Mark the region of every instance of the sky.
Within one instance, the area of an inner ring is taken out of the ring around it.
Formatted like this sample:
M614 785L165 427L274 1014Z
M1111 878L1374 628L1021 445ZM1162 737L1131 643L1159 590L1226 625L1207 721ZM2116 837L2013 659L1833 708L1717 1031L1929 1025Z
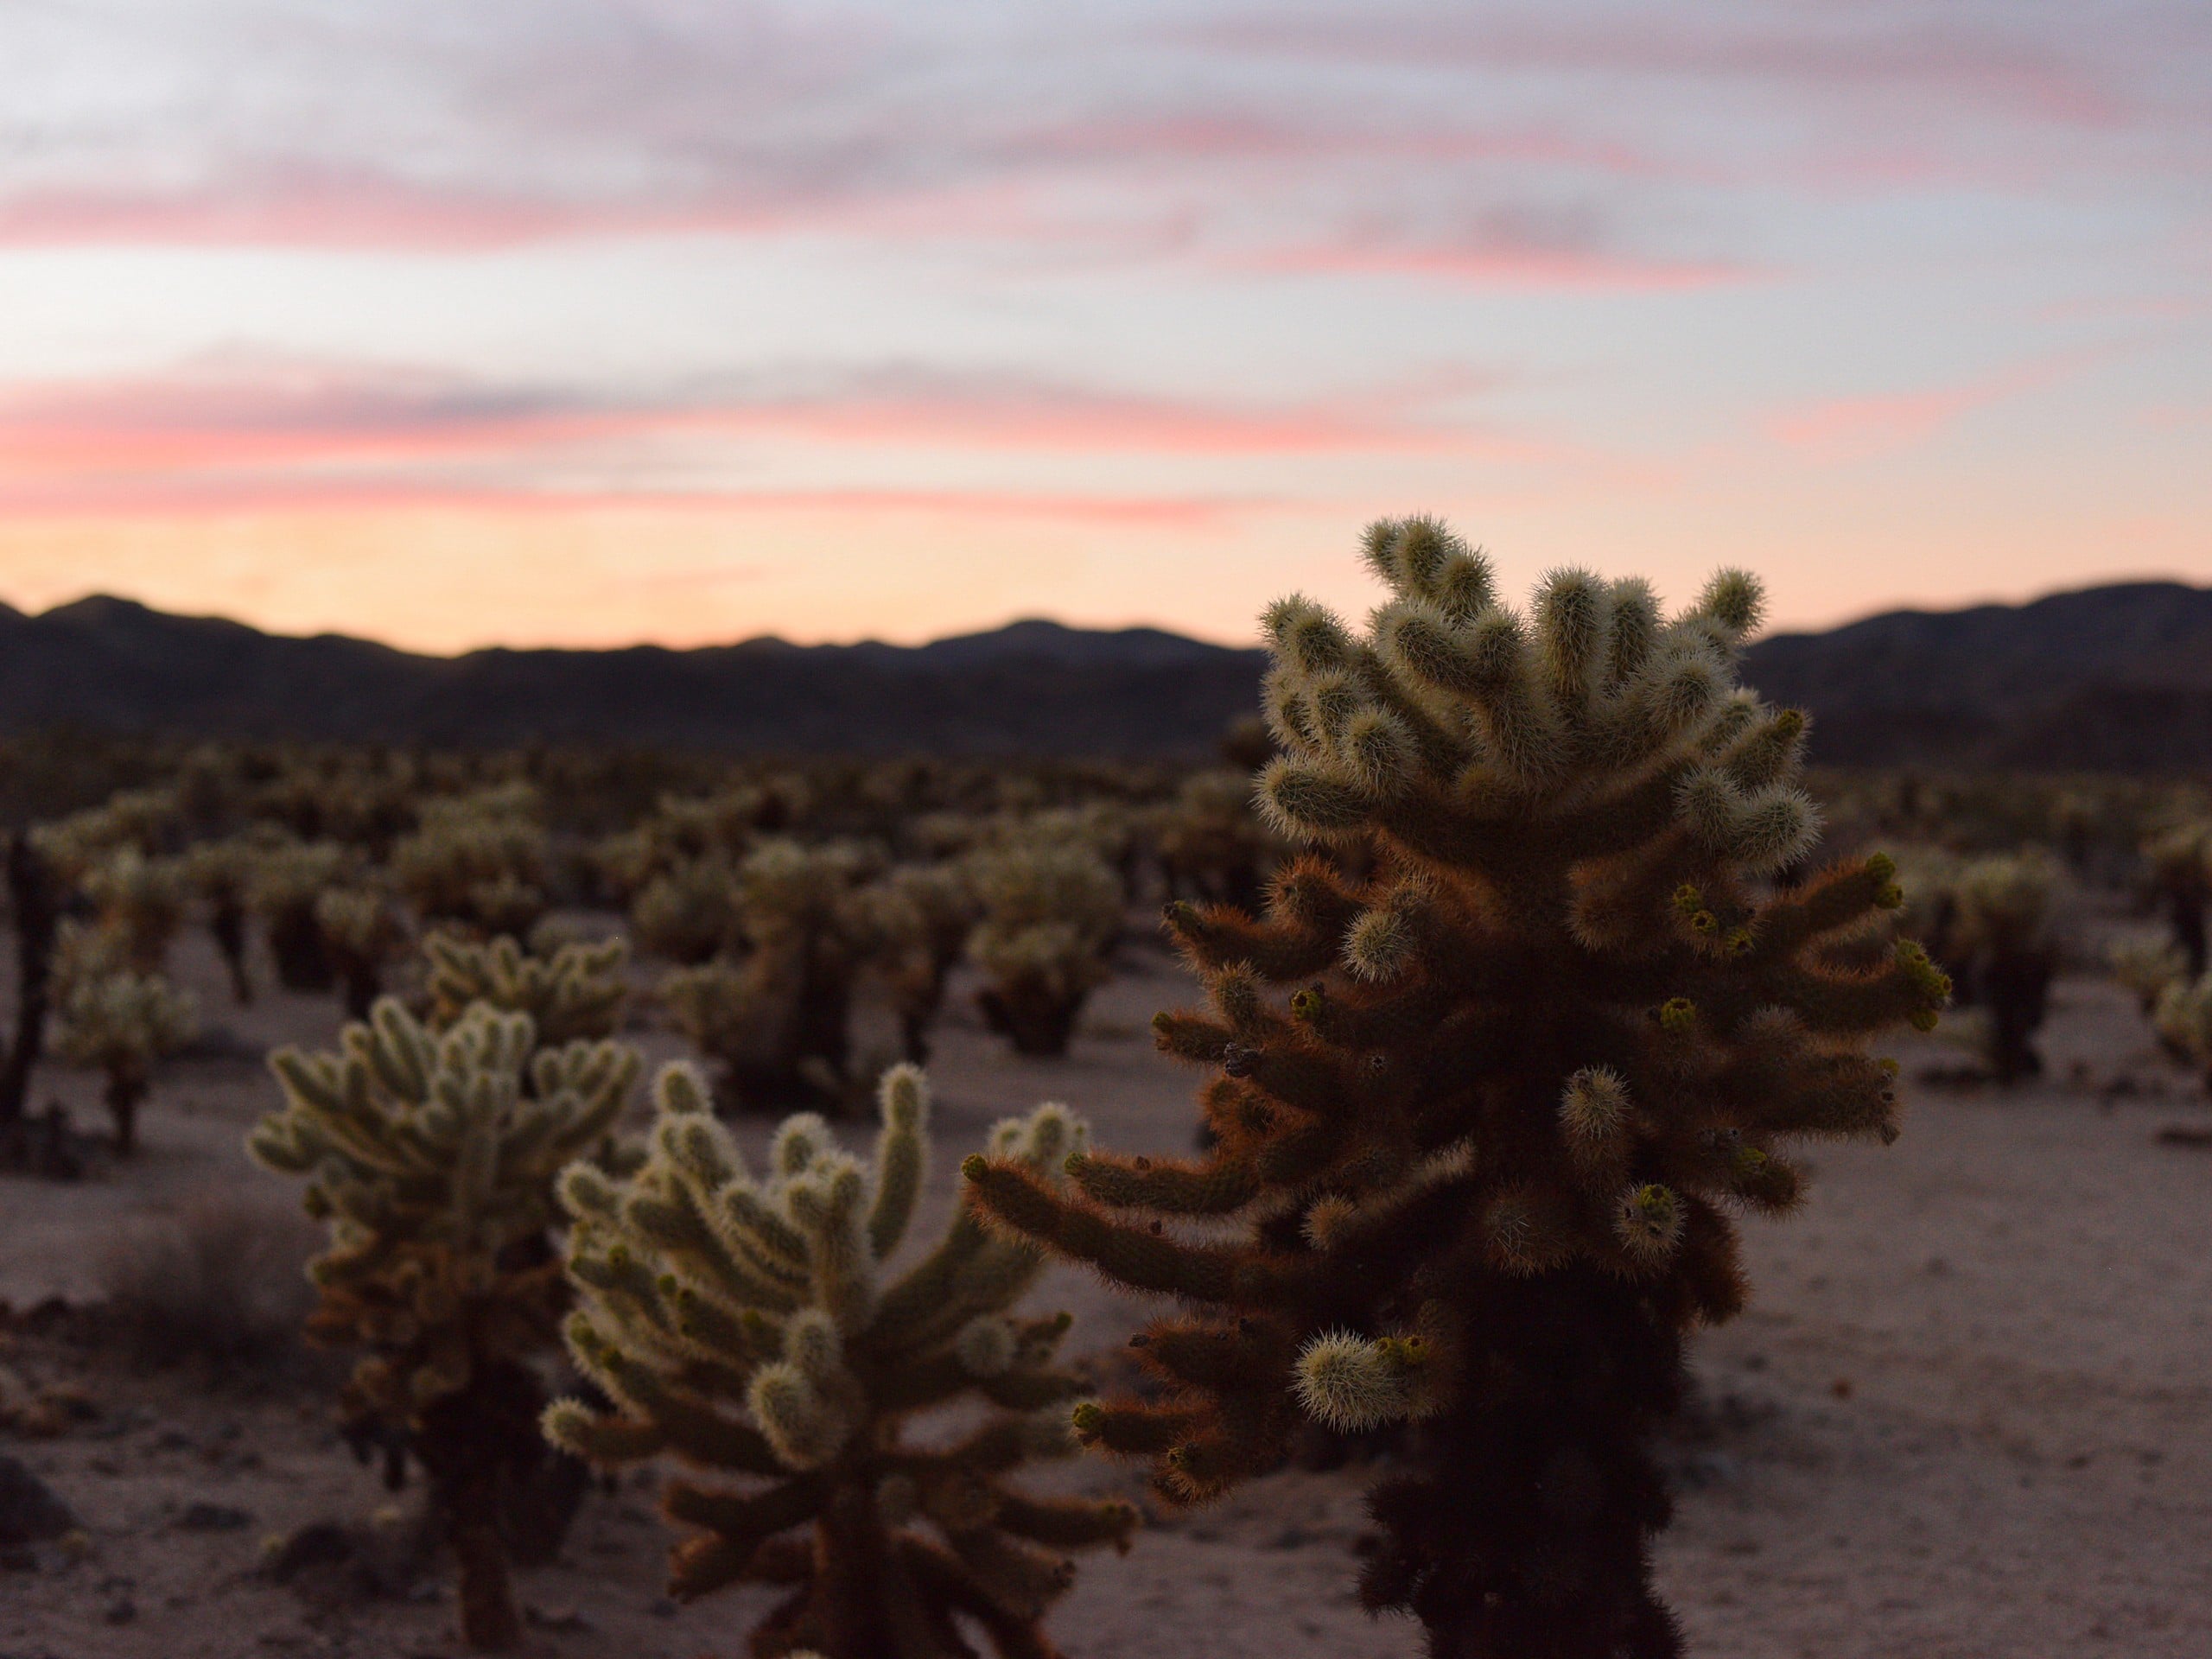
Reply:
M100 591L298 633L334 628L415 647L932 638L1033 614L1248 640L1268 600L1296 588L1357 611L1375 598L1355 551L1367 519L1430 511L1488 549L1513 588L1563 564L1645 576L1681 598L1721 563L1763 573L1777 626L1820 626L1900 604L1944 607L2152 575L2212 582L2212 9L2199 0L12 0L0 28L0 599L31 611Z

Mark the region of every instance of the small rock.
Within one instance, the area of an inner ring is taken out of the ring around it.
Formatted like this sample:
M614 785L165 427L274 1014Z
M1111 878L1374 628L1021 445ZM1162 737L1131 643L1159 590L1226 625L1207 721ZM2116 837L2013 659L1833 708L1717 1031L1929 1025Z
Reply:
M525 1607L525 1619L532 1627L555 1632L569 1633L588 1633L595 1628L575 1608L540 1609L533 1605Z
M55 1538L74 1529L78 1523L69 1509L19 1460L0 1456L0 1548Z

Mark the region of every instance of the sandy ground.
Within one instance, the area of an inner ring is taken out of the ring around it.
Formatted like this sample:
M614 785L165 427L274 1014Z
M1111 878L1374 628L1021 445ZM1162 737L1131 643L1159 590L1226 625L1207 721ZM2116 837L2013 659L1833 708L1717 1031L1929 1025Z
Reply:
M2048 1035L2051 1080L2004 1095L1914 1089L1905 1137L1893 1148L1820 1148L1814 1199L1793 1221L1750 1229L1755 1306L1696 1349L1706 1408L1673 1459L1681 1485L1677 1523L1659 1547L1662 1580L1703 1656L1942 1658L2212 1654L2212 1251L2205 1220L2212 1153L2158 1141L2162 1125L2212 1122L2193 1084L2153 1052L2132 1006L2104 983L2066 981ZM296 1384L213 1387L178 1372L137 1376L54 1338L17 1335L0 1355L25 1380L82 1388L94 1413L57 1438L0 1440L77 1510L89 1541L0 1570L0 1659L217 1659L289 1653L391 1659L458 1654L449 1602L436 1573L392 1597L310 1599L259 1573L266 1541L315 1521L371 1522L391 1500L336 1445L322 1400ZM1420 1651L1414 1626L1366 1618L1351 1599L1362 1472L1281 1474L1216 1509L1150 1529L1125 1560L1092 1556L1052 1624L1071 1659L1390 1659ZM228 1008L200 942L188 940L178 964L239 1053L179 1063L146 1115L141 1159L74 1186L0 1179L0 1294L22 1311L46 1298L97 1299L109 1240L207 1198L284 1204L282 1184L243 1165L237 1141L273 1092L249 1054L276 1041L324 1039L337 1019L327 1001L270 995L250 1010ZM963 1020L941 1039L936 1204L948 1203L956 1159L995 1117L1057 1097L1089 1115L1102 1142L1134 1150L1177 1151L1188 1139L1192 1077L1153 1054L1144 1021L1187 990L1166 958L1144 950L1099 998L1069 1061L1018 1062ZM665 1533L653 1516L649 1478L588 1503L561 1561L524 1578L537 1655L676 1659L738 1655L759 1603L738 1592L681 1611L658 1596ZM1084 1277L1059 1273L1039 1294L1078 1313L1071 1350L1114 1346L1143 1315ZM54 1072L40 1086L98 1122L88 1080ZM1061 1476L1100 1490L1128 1485L1113 1468L1085 1464ZM1943 1057L1925 1045L1908 1054L1908 1071Z

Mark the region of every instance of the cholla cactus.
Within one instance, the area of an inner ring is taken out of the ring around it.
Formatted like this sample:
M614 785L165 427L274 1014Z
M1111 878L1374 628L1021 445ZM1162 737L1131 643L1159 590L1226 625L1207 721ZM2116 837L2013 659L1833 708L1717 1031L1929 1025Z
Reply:
M568 1297L548 1231L557 1216L553 1182L564 1166L603 1148L638 1077L636 1052L607 1041L538 1048L531 1018L475 1004L440 1034L387 997L366 1021L346 1027L339 1054L280 1051L270 1058L286 1103L255 1128L247 1150L265 1168L308 1178L308 1212L332 1224L332 1247L309 1266L320 1297L308 1329L321 1341L365 1351L340 1402L355 1445L401 1443L422 1464L459 1561L463 1634L478 1650L499 1650L520 1641L502 1523L543 1472L545 1449L534 1425L546 1398L531 1360L554 1345Z
M2207 915L2212 906L2212 823L2193 817L2161 830L2146 840L2144 850L2150 874L2183 956L2185 973L2192 981L2204 974L2208 964Z
M1083 1002L1111 973L1106 959L1121 928L1123 891L1120 879L1096 852L1080 842L1024 839L974 855L969 868L984 916L969 940L968 955L986 981L977 1000L988 1024L1008 1038L1018 1052L1040 1056L1064 1055Z
M957 1625L972 1620L1005 1659L1050 1659L1038 1621L1072 1572L1060 1550L1125 1541L1136 1516L1127 1504L1030 1498L1004 1483L1023 1461L1072 1452L1062 1405L1078 1386L1050 1363L1069 1319L1010 1313L1043 1264L1033 1247L994 1238L961 1213L935 1249L899 1275L886 1272L913 1215L929 1147L925 1084L913 1067L896 1067L882 1081L882 1127L872 1169L837 1149L819 1117L792 1116L777 1132L766 1178L753 1178L692 1071L679 1065L661 1073L650 1162L623 1185L580 1165L562 1184L572 1217L569 1268L582 1302L567 1326L573 1358L615 1404L610 1412L562 1401L544 1418L554 1442L600 1465L620 1465L671 1452L714 1481L671 1480L664 1500L669 1519L695 1530L672 1554L670 1593L687 1602L740 1580L791 1587L752 1638L754 1659L793 1659L810 1648L835 1659L942 1659L974 1651ZM1059 1106L996 1128L993 1153L1043 1181L1084 1144L1084 1126ZM964 1400L995 1408L956 1441L907 1440L910 1418Z
M112 1121L116 1152L125 1156L135 1151L137 1111L149 1091L157 1062L188 1045L198 1033L194 1001L160 975L133 972L126 966L102 964L75 969L65 975L56 1037L57 1051L68 1064L105 1075L104 1100Z
M524 934L550 907L550 857L546 831L537 817L536 796L525 785L426 804L419 830L394 846L391 868L397 887L425 922L445 922L487 934Z
M2194 980L2177 976L2160 994L2153 1013L2153 1025L2161 1042L2171 1052L2195 1065L2205 1079L2208 1090L2212 1091L2212 972Z
M315 909L321 893L345 878L352 861L347 849L334 842L283 842L262 849L253 867L250 891L251 908L261 917L277 982L286 989L302 992L327 991L336 982L336 969L330 960Z
M49 863L35 831L18 831L8 836L4 861L5 891L16 949L15 1014L0 1068L0 1159L16 1161L22 1154L20 1143L30 1080L45 1048L48 1020L52 1007L56 952L67 895L65 884Z
M1264 830L1253 809L1250 774L1228 771L1208 771L1185 779L1173 802L1155 810L1154 836L1157 855L1171 896L1255 909L1262 899L1264 877L1281 844Z
M2170 940L2136 936L2117 941L2109 948L2108 957L2116 981L2137 1000L2139 1007L2147 1018L2153 1014L2168 987L2186 978L2184 957L2179 947Z
M734 867L721 856L710 856L686 861L645 880L631 906L631 927L642 950L687 966L702 963L738 945L743 938L743 916L739 880Z
M928 1060L928 1033L942 1008L948 974L961 957L976 921L976 899L968 873L957 864L902 865L866 892L875 947L874 962L899 1021L905 1058L919 1065Z
M1217 1150L1196 1164L1089 1155L1071 1161L1076 1197L1007 1161L970 1160L970 1199L1001 1223L1138 1289L1180 1296L1203 1316L1156 1325L1141 1353L1169 1395L1079 1409L1077 1432L1105 1450L1152 1458L1165 1496L1196 1502L1273 1465L1303 1411L1345 1427L1409 1420L1408 1461L1371 1498L1383 1536L1363 1577L1367 1604L1417 1613L1436 1652L1464 1659L1652 1659L1680 1650L1672 1618L1651 1591L1648 1542L1668 1513L1649 1438L1679 1401L1684 1332L1735 1313L1747 1294L1728 1210L1788 1211L1803 1181L1782 1149L1795 1136L1895 1136L1892 1068L1864 1054L1864 1037L1897 1020L1932 1027L1948 986L1921 950L1885 938L1900 893L1878 855L1774 892L1769 874L1804 859L1815 817L1796 782L1804 721L1736 689L1733 660L1759 608L1751 579L1727 572L1671 622L1643 582L1554 574L1525 620L1496 603L1487 563L1432 520L1378 524L1367 554L1394 592L1363 638L1302 598L1271 609L1268 712L1287 753L1262 773L1260 801L1286 835L1372 860L1359 880L1310 855L1277 878L1266 917L1174 905L1168 925L1212 991L1212 1012L1160 1016L1160 1046L1214 1071L1203 1096ZM1168 1228L1212 1217L1198 1238Z
M734 1104L774 1103L841 1093L849 1071L850 1010L855 977L869 944L869 917L858 889L868 863L859 849L842 843L810 847L781 840L761 843L738 868L739 899L749 955L737 966L717 961L669 975L660 994L681 1029L721 1065L723 1097Z
M413 941L404 919L389 894L377 885L330 887L316 896L314 912L325 954L337 976L346 1012L353 1019L365 1019L384 989L385 969L410 949Z
M229 976L233 1001L241 1007L251 1004L255 992L248 962L248 921L253 870L260 852L249 842L235 837L194 843L183 855L186 884L207 907L207 926Z
M1957 914L1953 933L1961 976L1986 1014L1987 1061L2000 1084L2039 1073L2043 1065L2031 1040L2044 1021L2060 953L2053 908L2060 870L2050 855L2038 849L1967 861L1959 870L1955 890Z
M181 859L148 856L132 847L124 847L107 855L87 872L81 885L102 925L117 938L128 966L140 976L158 973L165 963L168 948L184 922L188 899L185 868Z
M430 963L428 986L436 1022L448 1025L473 1005L482 1003L504 1012L529 1014L540 1043L548 1046L611 1037L619 1027L628 988L624 976L628 946L618 936L595 944L568 942L546 956L526 955L512 938L502 936L486 945L447 935L432 935L424 944Z

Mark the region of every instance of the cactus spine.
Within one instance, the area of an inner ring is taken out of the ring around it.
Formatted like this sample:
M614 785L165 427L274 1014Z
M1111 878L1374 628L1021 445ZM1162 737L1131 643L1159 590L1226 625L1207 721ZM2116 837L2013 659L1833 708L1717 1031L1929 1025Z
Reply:
M1643 583L1554 574L1526 620L1496 603L1487 563L1433 520L1376 524L1366 553L1393 592L1364 638L1300 598L1269 611L1268 720L1286 753L1260 774L1262 810L1287 836L1360 855L1362 879L1309 855L1277 876L1265 915L1171 906L1168 926L1211 988L1212 1009L1157 1020L1161 1047L1212 1071L1202 1097L1217 1149L1196 1164L1089 1155L1071 1161L1072 1195L1010 1160L971 1163L970 1199L982 1213L1132 1287L1180 1297L1198 1316L1155 1325L1141 1355L1172 1389L1164 1399L1082 1407L1077 1433L1102 1449L1151 1459L1166 1496L1201 1501L1277 1459L1300 1411L1345 1427L1408 1420L1410 1464L1372 1495L1383 1539L1363 1575L1367 1604L1419 1615L1435 1653L1459 1659L1657 1659L1680 1651L1673 1620L1650 1588L1648 1542L1668 1514L1649 1439L1679 1395L1684 1332L1736 1313L1746 1294L1729 1209L1788 1210L1802 1184L1781 1147L1795 1136L1896 1135L1891 1071L1862 1052L1866 1035L1898 1020L1932 1025L1948 984L1917 946L1888 942L1894 868L1879 856L1775 891L1771 874L1805 857L1815 815L1796 784L1804 721L1735 687L1734 658L1759 608L1751 579L1724 572L1691 610L1669 622ZM1173 1223L1238 1217L1243 1237L1180 1237Z
M879 1093L883 1122L871 1169L836 1148L821 1119L804 1113L782 1123L764 1178L752 1177L691 1068L672 1065L659 1076L650 1161L620 1185L587 1164L570 1171L561 1191L573 1218L568 1269L582 1300L566 1330L574 1360L615 1404L609 1412L564 1400L546 1412L548 1435L576 1455L613 1466L671 1452L714 1481L671 1480L664 1502L669 1519L693 1530L671 1555L671 1594L687 1602L741 1580L790 1586L751 1639L755 1659L785 1659L811 1649L832 1659L944 1659L974 1651L960 1624L977 1626L1003 1659L1046 1659L1055 1652L1037 1623L1072 1571L1061 1550L1124 1541L1135 1518L1128 1505L1027 1497L1004 1479L1028 1459L1071 1453L1064 1408L1078 1386L1050 1363L1069 1320L1009 1313L1043 1264L1034 1246L995 1238L963 1211L932 1250L895 1277L885 1267L907 1231L923 1181L929 1144L925 1084L911 1065L887 1072ZM995 1130L993 1153L1042 1182L1084 1143L1083 1126L1061 1107L1047 1106ZM910 1445L901 1431L918 1413L970 1398L995 1409L950 1446Z

